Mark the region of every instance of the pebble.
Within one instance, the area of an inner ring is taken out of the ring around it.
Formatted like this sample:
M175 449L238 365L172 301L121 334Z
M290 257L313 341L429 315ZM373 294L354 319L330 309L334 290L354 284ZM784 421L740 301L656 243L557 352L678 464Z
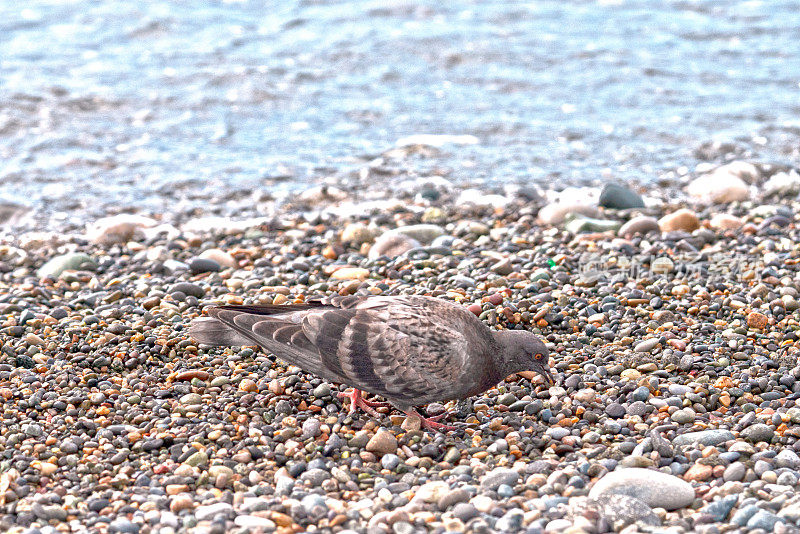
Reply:
M720 213L715 215L710 219L709 224L711 228L724 231L729 230L737 230L744 225L744 221L738 217L725 213Z
M221 267L228 268L238 268L238 263L229 253L217 248L204 250L198 257L200 259L209 260L214 262ZM197 268L190 263L190 269L194 270ZM207 272L205 269L199 272Z
M132 214L120 214L112 216L99 219L87 225L86 232L86 238L95 243L105 246L109 246L117 244L123 244L135 239L144 237L143 229L150 228L158 225L157 221L149 217Z
M220 271L223 267L217 261L207 258L197 257L189 260L188 266L191 272L195 274L214 272Z
M762 529L768 532L772 532L778 523L783 523L784 519L766 510L759 510L747 521L746 526L751 529Z
M96 262L92 257L84 253L75 252L57 256L48 261L38 269L37 274L38 278L57 278L66 271L71 270L82 270L93 271L96 267Z
M553 203L542 208L538 213L538 217L542 224L553 226L562 225L570 214L593 218L600 217L600 212L595 206L582 204L564 203Z
M657 222L662 232L671 232L678 231L691 232L699 228L700 222L695 212L685 208L682 208L674 212L664 216Z
M671 418L675 423L682 424L690 424L695 422L696 416L694 412L688 409L684 409L682 410L678 410L672 414Z
M366 450L380 455L393 454L398 450L398 443L396 437L390 432L386 430L381 430L374 434L369 440L366 445Z
M423 244L428 244L432 242L437 238L445 234L445 230L441 226L433 224L413 224L411 225L401 226L391 231L396 233L413 239Z
M53 520L58 521L65 521L67 517L67 511L60 506L54 504L48 505L44 505L36 503L31 508L31 510L35 516L45 521L49 521Z
M617 209L643 208L645 204L640 196L630 189L622 185L613 183L608 183L604 185L599 198L599 205L606 208Z
M345 267L336 270L331 274L331 279L336 280L364 280L370 275L370 271L368 269L355 267Z
M728 517L731 511L739 500L739 495L729 495L720 499L708 504L701 509L700 512L711 516L714 522L724 522Z
M498 467L486 474L480 481L481 488L492 490L496 490L501 484L505 484L512 486L516 484L519 479L519 474L515 471L511 469L500 467Z
M702 175L691 182L687 188L687 192L692 196L703 201L714 203L726 203L738 201L743 201L749 199L750 195L749 187L741 178L730 172L726 166L723 166L710 173Z
M753 443L762 442L770 442L775 434L774 430L767 425L762 423L758 423L745 428L741 433L742 437Z
M460 502L454 506L452 512L453 516L465 523L478 516L480 512L476 508L473 504L465 502Z
M382 256L386 256L391 259L393 259L409 251L417 248L421 246L420 242L412 237L398 232L390 232L385 233L378 237L374 244L370 248L368 255L369 259L376 259Z
M780 468L787 468L795 470L800 468L800 458L797 453L790 449L783 449L776 455L775 460L775 465Z
M761 313L753 311L749 313L747 317L747 323L750 328L759 329L763 329L767 327L769 323L768 317Z
M367 225L360 223L350 223L345 226L341 234L341 241L345 243L351 243L354 245L360 245L363 243L368 243L373 241L373 234Z
M141 526L124 517L118 517L110 522L108 526L108 533L129 534L138 534Z
M234 520L234 525L250 530L258 530L268 532L275 530L276 526L275 522L268 518L251 515L237 515Z
M658 346L659 346L660 342L659 338L650 338L639 343L635 346L634 351L644 353L650 352Z
M576 234L587 232L616 232L621 226L621 222L610 220L584 217L580 216L573 217L569 217L568 221L564 224L564 228L569 232Z
M211 520L219 515L223 515L227 516L232 513L233 509L232 504L221 502L195 507L194 516L199 521Z
M450 492L450 488L448 484L442 481L433 481L426 483L418 489L415 495L415 499L429 503L437 503L446 495Z
M608 524L621 528L632 524L657 526L661 525L661 521L646 503L637 498L620 494L608 494L593 498L579 497L572 499L569 504L568 517L574 522L587 517L600 517Z
M658 221L651 216L640 216L634 217L620 227L617 233L620 237L629 238L639 234L644 235L653 232L658 232L660 228Z
M701 431L684 433L677 436L672 440L673 445L677 447L684 447L694 445L715 446L735 439L734 434L727 430L715 429Z
M723 474L723 480L727 482L728 481L739 481L743 480L746 474L747 467L743 463L739 462L734 462L726 467Z
M605 409L605 413L610 417L615 418L619 418L623 417L626 413L625 408L621 404L617 403L609 403Z
M696 463L689 468L683 477L685 480L692 481L703 481L708 479L712 476L713 472L712 466L704 464Z

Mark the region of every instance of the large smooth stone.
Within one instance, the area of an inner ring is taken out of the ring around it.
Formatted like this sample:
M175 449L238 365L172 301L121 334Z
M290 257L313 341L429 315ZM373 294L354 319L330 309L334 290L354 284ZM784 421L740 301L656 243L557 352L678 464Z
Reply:
M700 444L706 446L715 446L730 440L734 440L735 436L729 430L715 429L702 431L685 433L678 436L673 439L673 445L677 447L683 447L695 444Z
M123 244L135 239L145 237L141 229L154 227L159 223L151 218L133 214L122 214L100 219L87 225L86 237L93 242L107 246L115 244Z
M720 213L713 216L710 221L711 228L718 230L736 230L743 226L744 222L742 219L733 215L725 213Z
M638 468L629 468L615 471L608 474L599 480L590 490L589 497L596 499L608 494L619 494L637 498L643 501L652 508L659 507L669 510L673 510L686 507L692 503L696 495L691 484L675 476L653 470Z
M570 232L575 234L587 232L596 232L615 231L619 229L621 225L619 221L599 219L583 217L575 217L567 222L564 226L565 229Z
M428 244L441 235L445 234L445 230L441 226L433 224L418 224L414 225L402 226L384 233L383 235L390 234L400 234L414 239L423 244Z
M764 183L763 189L765 195L771 195L775 194L783 196L797 195L800 191L800 173L793 169L790 171L777 173Z
M700 223L696 213L686 208L682 208L661 218L658 222L660 228L662 232L680 231L691 232L699 228Z
M544 207L539 211L538 216L539 220L542 224L554 226L562 224L570 214L581 215L588 217L598 217L601 215L597 207L589 205L555 202Z
M604 186L599 199L599 205L603 207L614 209L622 209L639 208L644 207L644 201L639 195L627 187L613 183L609 183Z
M47 262L37 271L37 275L41 278L56 278L61 275L64 271L71 270L94 270L96 266L94 259L83 253L69 253L52 258Z
M394 231L390 231L381 235L369 249L368 256L371 260L382 256L386 256L392 259L413 249L421 246L420 242L415 239L403 234Z
M700 176L691 182L687 189L689 195L704 201L714 203L724 203L747 200L751 196L748 184L745 180L749 177L751 181L758 176L758 170L751 164L743 162L733 162L733 163L719 167L708 173Z
M625 238L629 238L637 234L646 234L652 232L659 232L660 230L658 222L655 218L647 216L638 216L633 218L619 228L618 235Z

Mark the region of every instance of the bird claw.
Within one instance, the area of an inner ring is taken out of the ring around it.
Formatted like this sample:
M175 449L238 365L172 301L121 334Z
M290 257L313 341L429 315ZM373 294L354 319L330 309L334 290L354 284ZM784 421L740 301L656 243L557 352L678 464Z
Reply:
M349 413L352 414L359 408L371 416L377 418L381 416L373 407L383 407L388 406L388 403L369 401L363 398L361 390L353 388L348 392L339 392L338 397L342 399L346 398L350 400Z
M421 428L437 432L444 432L453 431L462 428L458 423L452 424L445 424L437 422L451 413L447 412L431 417L423 417L417 410L413 409L405 412L408 417L414 417L419 419Z

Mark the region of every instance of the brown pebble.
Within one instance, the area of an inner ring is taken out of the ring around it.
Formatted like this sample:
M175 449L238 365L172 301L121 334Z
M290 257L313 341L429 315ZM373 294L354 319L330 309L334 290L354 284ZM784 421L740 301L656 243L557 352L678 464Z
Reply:
M208 372L200 370L190 370L179 373L175 376L174 381L190 381L196 378L200 380L205 381L209 379L210 375Z
M283 386L281 384L277 379L272 379L268 385L268 389L271 393L275 395L279 395L283 394L284 390Z
M194 503L190 495L181 493L177 495L171 500L170 505L170 509L173 513L177 513L183 510L191 509L194 507Z
M169 484L165 486L165 490L168 495L177 495L181 493L187 492L190 488L184 484Z
M396 437L388 431L384 430L379 430L369 441L366 446L366 451L383 455L397 452L398 443Z
M240 390L253 393L258 391L258 385L252 380L246 378L240 381L239 388Z
M713 472L713 467L708 465L700 464L695 464L685 473L683 478L688 481L702 481L706 480L712 476Z
M487 301L496 306L502 303L503 301L503 295L500 293L495 293L485 298Z
M661 218L658 222L660 228L663 232L682 231L691 232L699 228L700 224L698 217L694 212L686 208L682 208Z
M748 314L747 319L747 323L750 328L757 329L762 329L766 328L769 322L768 317L758 312L753 311Z
M331 274L331 279L338 280L363 280L367 278L370 273L368 269L356 267L344 267L337 270Z

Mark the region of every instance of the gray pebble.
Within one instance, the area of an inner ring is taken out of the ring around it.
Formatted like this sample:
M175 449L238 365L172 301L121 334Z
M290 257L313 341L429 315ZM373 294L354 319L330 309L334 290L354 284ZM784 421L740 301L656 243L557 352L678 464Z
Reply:
M715 446L725 442L735 439L733 433L727 430L714 429L695 432L684 433L678 436L673 439L673 445L677 447L684 447L698 444L708 446Z
M746 523L747 528L756 529L761 529L772 532L778 522L783 523L785 520L771 512L764 510L758 510Z
M312 487L320 485L324 481L331 478L331 474L323 469L311 469L304 472L300 477L301 480L309 483Z
M762 423L758 423L745 428L740 434L747 440L754 443L761 442L770 442L774 435L774 430L768 425Z
M625 408L620 404L615 402L611 402L613 403L608 404L605 409L605 413L610 417L616 418L620 418L624 416L626 412Z
M128 519L123 517L119 517L110 522L108 529L109 533L130 534L138 534L140 529L140 525L134 523Z
M453 509L453 516L465 523L479 515L479 513L475 506L469 503L462 502L455 505Z
M735 462L727 466L723 474L723 480L727 482L728 481L740 481L744 479L746 472L746 467L743 463L739 462Z
M519 474L515 471L511 469L502 467L498 467L486 474L481 481L481 488L492 490L496 490L501 484L505 484L512 486L519 480Z
M649 353L658 346L660 342L659 338L651 338L640 342L634 347L634 351L640 353Z

